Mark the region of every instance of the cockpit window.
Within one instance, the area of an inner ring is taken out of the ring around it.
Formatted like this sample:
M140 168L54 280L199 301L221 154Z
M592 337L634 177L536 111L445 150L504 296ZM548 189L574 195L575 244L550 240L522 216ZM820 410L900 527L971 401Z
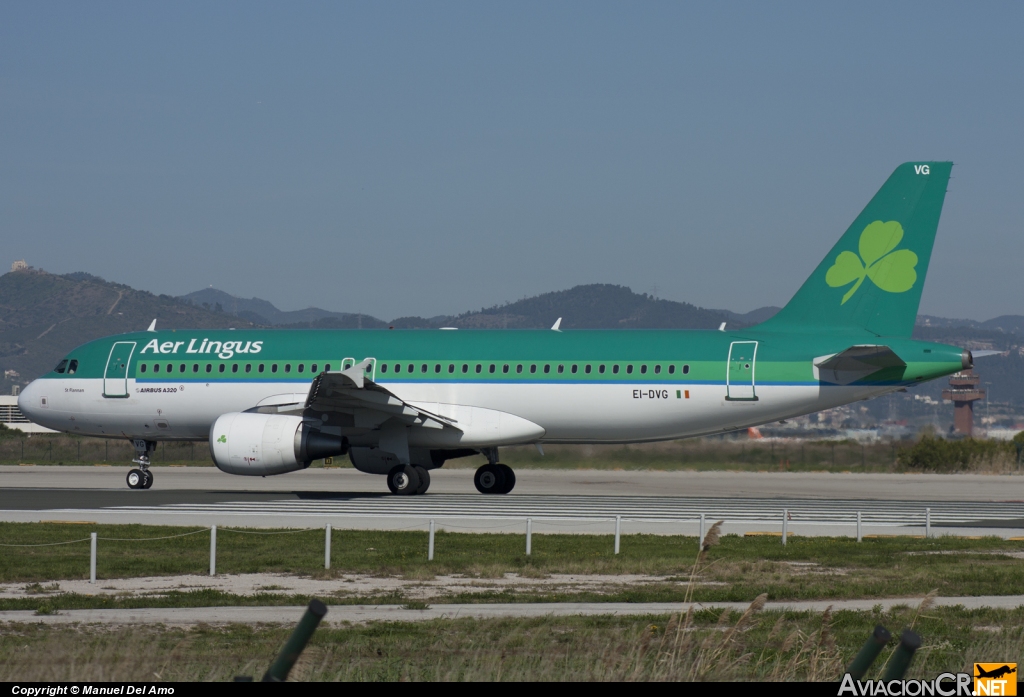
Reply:
M78 367L78 361L74 359L70 361L67 372L69 375L73 374L77 371Z
M68 362L65 358L64 360L60 361L58 365L54 368L55 372L63 374L65 372Z

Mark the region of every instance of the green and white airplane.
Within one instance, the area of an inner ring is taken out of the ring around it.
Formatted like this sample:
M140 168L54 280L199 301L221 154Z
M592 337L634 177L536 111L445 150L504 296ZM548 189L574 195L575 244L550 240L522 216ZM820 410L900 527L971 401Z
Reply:
M768 322L734 331L662 330L582 331L536 330L524 331L169 330L141 332L92 341L74 350L49 373L28 385L17 402L23 414L40 425L76 434L131 439L138 453L127 479L131 488L149 488L153 481L148 458L160 440L208 440L215 465L231 474L267 476L303 469L316 459L348 454L357 470L385 476L395 494L422 494L430 484L429 471L452 458L482 454L488 461L476 471L475 484L480 493L508 493L516 483L513 470L499 463L498 448L517 444L646 442L734 431L874 397L972 367L973 356L962 348L911 339L952 163L918 162L899 166L788 304Z

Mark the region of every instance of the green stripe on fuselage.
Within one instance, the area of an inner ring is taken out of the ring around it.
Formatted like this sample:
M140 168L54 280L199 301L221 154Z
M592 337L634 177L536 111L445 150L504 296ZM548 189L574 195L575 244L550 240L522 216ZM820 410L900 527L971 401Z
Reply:
M50 372L44 378L101 378L114 341L136 341L128 376L141 381L223 381L310 382L313 368L339 370L343 359L375 358L377 382L566 383L646 383L677 384L725 383L731 341L758 341L754 380L759 384L815 384L812 360L860 344L886 344L908 364L905 369L887 369L868 378L860 384L910 384L947 375L961 369L961 348L906 339L884 338L864 333L789 334L753 330L734 332L691 330L440 330L265 330L211 331L175 330L129 334L92 341L72 351L66 358L78 360L78 371L72 376ZM187 353L187 347L201 347L205 339L221 352ZM162 373L152 373L153 363L160 363ZM396 361L402 365L401 373L393 372ZM168 362L175 368L169 376L166 372ZM145 375L140 370L141 363L148 365ZM277 373L270 372L273 364L280 366ZM264 374L257 371L259 363L265 366ZM291 364L291 372L284 373L284 365ZM544 365L551 365L551 372L543 373ZM169 345L172 351L155 351ZM251 350L260 341L258 354ZM238 353L248 345L250 353ZM245 364L254 366L246 374Z

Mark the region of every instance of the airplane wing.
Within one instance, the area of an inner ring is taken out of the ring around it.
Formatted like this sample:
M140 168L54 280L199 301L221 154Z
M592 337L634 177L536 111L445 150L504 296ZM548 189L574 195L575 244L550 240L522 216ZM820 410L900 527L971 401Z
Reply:
M839 353L821 357L813 361L815 376L818 380L839 385L847 385L889 368L905 368L907 364L889 346L877 345L855 345Z
M418 425L428 428L439 428L456 427L457 421L410 404L365 376L365 369L370 361L364 361L342 371L323 372L314 379L304 404L304 413L309 415L326 413L343 415L342 425L357 429L375 428L389 419L397 419L407 425Z

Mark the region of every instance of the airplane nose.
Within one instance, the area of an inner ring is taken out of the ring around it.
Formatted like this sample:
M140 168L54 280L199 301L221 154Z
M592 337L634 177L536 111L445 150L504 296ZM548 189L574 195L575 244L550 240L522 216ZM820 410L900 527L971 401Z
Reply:
M39 410L38 401L40 390L38 385L38 381L33 381L26 386L19 394L17 404L21 413L31 421L36 422Z

